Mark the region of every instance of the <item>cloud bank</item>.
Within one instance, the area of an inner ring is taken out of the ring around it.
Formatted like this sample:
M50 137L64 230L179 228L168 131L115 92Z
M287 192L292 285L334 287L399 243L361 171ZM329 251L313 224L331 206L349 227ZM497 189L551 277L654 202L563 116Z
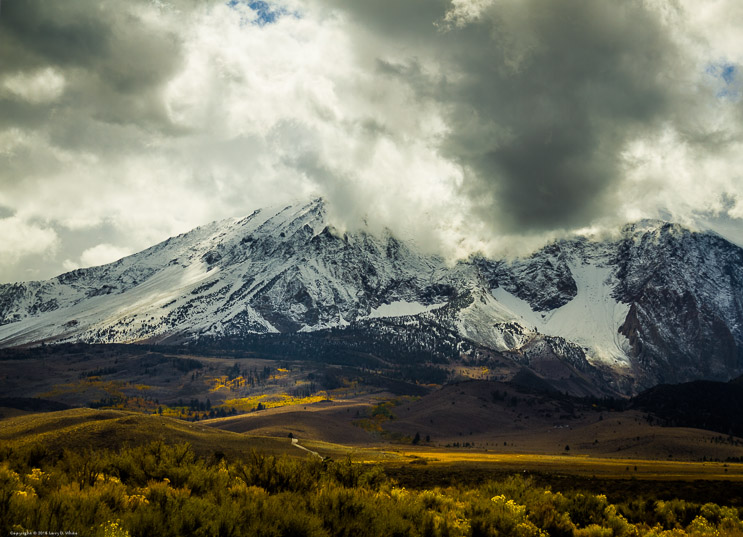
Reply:
M479 249L492 254L523 253L551 239L576 230L603 230L643 217L671 218L691 225L712 222L731 230L743 222L742 133L743 7L733 0L716 0L700 5L687 0L570 0L546 3L538 0L305 0L203 2L5 0L0 13L0 227L3 233L0 282L48 277L74 267L108 261L211 220L249 213L257 207L317 195L326 197L337 226L383 228L414 238L423 247L455 258Z

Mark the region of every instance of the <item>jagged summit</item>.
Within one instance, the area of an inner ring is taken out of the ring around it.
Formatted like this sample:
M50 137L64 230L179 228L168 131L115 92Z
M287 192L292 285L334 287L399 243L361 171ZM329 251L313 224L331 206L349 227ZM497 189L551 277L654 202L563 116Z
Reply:
M633 233L633 234L650 232L657 233L672 231L678 232L686 229L679 224L665 220L653 218L645 218L637 221L626 224L622 229L624 233Z
M514 260L475 258L451 266L388 233L377 235L364 231L339 233L328 221L323 199L258 210L244 218L232 218L202 226L111 264L73 271L49 280L0 286L0 345L6 346L44 342L188 342L202 339L239 338L247 334L290 333L339 328L449 334L463 341L501 354L545 376L555 375L554 363L563 363L560 375L587 375L597 382L609 375L633 386L700 378L728 378L743 371L743 251L715 234L693 232L675 224L647 220L626 226L615 239L601 241L577 238L550 244L528 257Z

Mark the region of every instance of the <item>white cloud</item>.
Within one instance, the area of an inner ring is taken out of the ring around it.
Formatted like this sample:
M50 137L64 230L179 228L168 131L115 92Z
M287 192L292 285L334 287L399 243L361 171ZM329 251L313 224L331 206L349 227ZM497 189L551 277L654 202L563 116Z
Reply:
M495 0L451 0L451 7L446 13L444 18L442 27L453 25L461 28L481 18L484 11L492 5Z
M116 261L133 253L128 248L124 248L111 244L103 243L87 249L81 255L78 262L68 259L64 261L63 265L65 270L70 271L75 269L102 265Z
M670 214L683 223L691 224L700 213L719 214L729 211L730 216L736 216L734 207L730 207L729 198L743 199L743 157L743 142L722 144L717 151L709 150L702 152L686 141L675 131L670 129L653 138L635 141L624 154L626 165L626 179L621 185L625 219L641 216L660 217L663 213Z
M352 34L365 31L339 16L304 9L299 16L283 16L276 23L260 27L243 25L228 6L218 6L200 13L198 23L188 29L185 68L168 84L164 100L173 120L195 133L173 144L165 139L164 146L190 164L200 177L214 177L232 202L246 200L249 191L252 202L315 193L330 199L337 226L356 226L362 217L374 227L405 228L425 242L442 239L433 237L446 218L462 208L455 189L462 175L458 167L438 154L438 142L447 128L439 112L431 102L419 101L407 86L375 72L377 57L360 57L352 44ZM241 210L235 202L229 209Z
M54 230L43 226L25 221L17 216L0 218L0 256L0 264L6 266L11 265L22 257L34 254L41 254L46 253L57 246L57 235Z
M51 67L47 67L30 73L18 73L4 76L2 80L2 87L14 95L34 104L47 103L58 99L62 94L65 88L66 83L64 76L57 70Z

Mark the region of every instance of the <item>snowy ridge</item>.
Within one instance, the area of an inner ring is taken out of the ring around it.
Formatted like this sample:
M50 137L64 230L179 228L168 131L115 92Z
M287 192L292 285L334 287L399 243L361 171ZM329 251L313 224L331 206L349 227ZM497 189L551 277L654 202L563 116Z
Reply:
M369 315L359 319L370 318L382 318L406 316L412 316L431 311L442 307L445 303L425 305L418 302L395 301L388 304L382 304L371 311Z

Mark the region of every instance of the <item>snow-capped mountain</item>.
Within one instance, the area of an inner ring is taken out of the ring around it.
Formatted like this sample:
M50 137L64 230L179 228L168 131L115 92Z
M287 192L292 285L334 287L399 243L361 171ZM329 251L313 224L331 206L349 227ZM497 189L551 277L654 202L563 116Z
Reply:
M417 254L391 236L378 238L364 233L339 236L325 221L324 204L319 199L306 205L258 211L248 217L212 223L111 264L70 272L48 281L0 286L0 340L4 346L42 340L77 340L103 342L129 342L156 338L181 336L185 339L202 335L238 335L244 332L289 332L339 326L361 317L380 316L390 312L419 313L438 303L444 304L452 288L435 284L444 268L442 261Z
M0 285L0 346L10 346L44 341L131 342L141 341L179 343L202 339L237 338L244 334L302 332L359 325L376 326L375 319L386 318L385 330L414 325L421 330L444 330L481 348L492 350L546 377L555 374L554 365L596 379L611 376L625 380L616 386L625 391L662 382L682 381L701 377L723 379L743 372L743 251L715 234L692 232L676 225L650 220L625 227L617 239L602 241L579 238L553 243L524 259L498 260L476 257L451 266L388 234L381 236L365 232L341 233L328 224L322 199L310 203L257 211L248 217L212 223L111 264L67 273L48 281Z

